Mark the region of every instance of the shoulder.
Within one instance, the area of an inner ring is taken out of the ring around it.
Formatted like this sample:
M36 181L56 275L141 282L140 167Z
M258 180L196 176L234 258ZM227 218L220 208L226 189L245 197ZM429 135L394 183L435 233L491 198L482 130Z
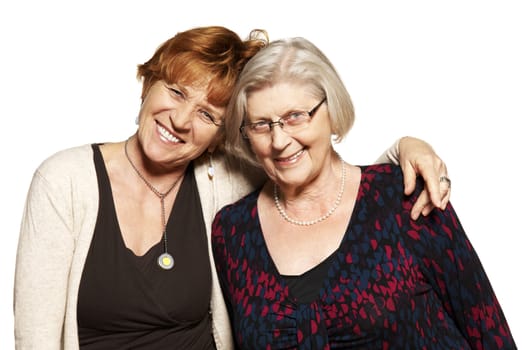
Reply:
M450 203L445 210L433 209L428 216L421 216L415 221L410 218L410 212L414 203L423 189L424 183L422 178L418 177L415 192L407 197L404 193L403 175L400 167L392 164L379 164L375 165L362 166L362 176L360 190L361 205L367 205L368 211L372 213L380 213L387 216L388 220L398 226L398 232L402 231L401 238L410 244L416 244L415 252L425 252L421 255L439 254L444 250L455 244L455 240L461 241L466 238L454 209Z
M362 172L362 178L361 182L363 188L370 188L374 189L379 188L384 192L382 193L390 198L394 198L394 197L403 199L405 205L410 212L410 210L424 188L424 179L419 175L416 180L416 185L415 189L411 195L407 196L404 195L404 179L401 167L393 164L372 164L374 165L361 166Z
M55 153L43 161L36 171L41 174L50 175L68 174L72 172L77 173L81 173L88 169L93 168L93 161L92 163L93 152L91 144L87 144L62 150Z
M233 203L226 205L219 210L215 218L215 225L220 225L228 226L240 224L253 223L257 214L256 207L257 201L261 188L260 188L246 195Z
M216 210L227 204L232 203L248 193L261 186L265 181L266 177L261 169L254 168L238 161L230 158L221 153L216 152L212 155L212 159L207 155L203 155L194 161L194 171L200 194L202 198L214 198L217 205ZM214 175L211 182L208 173L211 163L214 170Z
M76 192L81 189L85 189L85 191L91 191L93 187L97 186L96 172L93 159L93 150L91 144L84 145L62 150L57 152L46 159L41 163L34 173L31 185L31 192L35 193L39 191L61 193L66 194L74 188Z
M372 164L374 165L361 166L361 177L360 190L362 194L374 194L377 192L383 196L388 198L401 199L404 191L403 176L401 169L399 166L391 164Z
M362 179L368 181L375 181L382 182L398 180L398 179L402 181L403 175L400 167L396 165L392 164L373 164L371 165L366 165L360 166L362 173Z
M220 213L226 213L228 214L237 213L239 214L246 211L249 212L256 206L258 197L261 190L261 187L247 194L241 198L230 204L224 206L220 211ZM251 217L252 213L247 216ZM232 215L235 216L237 215Z

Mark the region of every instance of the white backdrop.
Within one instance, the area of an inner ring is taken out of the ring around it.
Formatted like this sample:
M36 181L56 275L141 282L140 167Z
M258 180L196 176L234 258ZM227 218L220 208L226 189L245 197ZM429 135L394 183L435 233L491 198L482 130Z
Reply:
M519 288L521 263L519 242L523 233L521 218L521 169L523 100L523 12L516 1L339 1L265 1L250 5L237 1L55 1L4 1L0 6L0 55L1 171L2 197L0 214L3 227L2 252L0 256L1 287L0 310L0 349L14 348L12 305L13 273L21 212L32 173L43 159L60 149L86 143L123 140L135 130L134 120L138 111L140 87L135 78L136 65L147 60L159 44L179 31L202 25L225 25L245 37L252 28L265 28L272 39L288 36L304 36L318 45L333 61L347 85L355 103L357 115L355 127L339 150L347 161L357 164L371 163L397 138L403 135L414 135L428 140L447 163L453 183L452 201L469 236L480 256L507 317L516 341L523 345L523 305Z

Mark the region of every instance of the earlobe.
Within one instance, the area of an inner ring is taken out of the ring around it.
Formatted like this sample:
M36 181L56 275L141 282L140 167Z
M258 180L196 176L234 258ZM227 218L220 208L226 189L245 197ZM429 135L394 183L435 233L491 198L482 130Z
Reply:
M217 147L217 142L214 142L210 144L207 149L207 153L210 154L214 153Z

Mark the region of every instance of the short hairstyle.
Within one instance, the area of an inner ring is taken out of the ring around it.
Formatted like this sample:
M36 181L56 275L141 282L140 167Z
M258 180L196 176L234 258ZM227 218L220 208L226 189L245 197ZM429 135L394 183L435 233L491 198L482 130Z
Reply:
M152 86L158 81L164 81L169 84L175 83L208 88L208 102L218 107L225 107L228 103L239 74L246 62L261 48L267 45L267 34L262 30L253 30L247 39L243 40L234 32L224 27L216 26L194 28L186 31L180 32L162 44L148 61L142 64L138 65L137 78L143 81L141 99L143 100Z
M247 114L247 100L250 94L254 92L281 82L301 83L319 99L326 97L329 116L333 130L334 141L339 142L344 138L353 125L355 116L352 102L349 94L334 66L321 50L309 41L303 38L298 37L274 41L258 52L245 66L233 91L227 112L228 116L225 121L226 133L226 150L231 154L258 166L258 164L247 140L242 137L239 130Z

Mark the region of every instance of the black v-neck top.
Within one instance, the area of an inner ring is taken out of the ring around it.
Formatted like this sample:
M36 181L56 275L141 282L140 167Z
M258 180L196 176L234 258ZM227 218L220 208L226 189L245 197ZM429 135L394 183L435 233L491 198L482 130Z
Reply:
M84 267L79 290L77 316L80 348L88 349L214 349L209 309L211 293L211 274L205 225L192 163L186 172L167 222L167 233L168 251L174 258L174 266L170 271L158 267L157 258L165 251L161 240L142 256L137 256L125 246L117 219L110 183L101 152L98 145L93 145L94 159L98 180L100 198L98 215L93 237Z

